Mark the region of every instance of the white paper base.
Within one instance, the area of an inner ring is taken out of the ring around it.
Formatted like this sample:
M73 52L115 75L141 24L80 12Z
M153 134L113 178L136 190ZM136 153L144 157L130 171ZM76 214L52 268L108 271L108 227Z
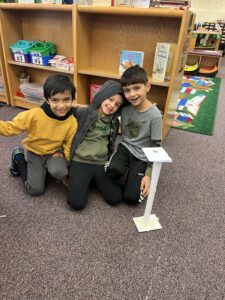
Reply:
M158 220L159 220L156 216L155 214L151 214L148 220L144 222L144 216L133 218L134 221L136 225L139 232L151 231L152 230L162 229L162 227Z

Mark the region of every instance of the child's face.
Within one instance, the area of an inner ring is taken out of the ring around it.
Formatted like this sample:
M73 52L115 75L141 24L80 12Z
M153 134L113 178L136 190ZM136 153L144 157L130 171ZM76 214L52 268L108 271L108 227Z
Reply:
M98 111L101 115L106 116L113 114L119 109L123 102L123 99L121 95L117 94L107 99L102 102L100 107L99 107Z
M123 87L123 88L126 99L135 107L137 108L147 99L146 96L150 89L150 84L149 82L146 84L140 83L128 85L129 86Z
M71 109L73 101L72 97L69 91L65 91L64 93L58 93L50 97L47 102L49 105L51 110L57 117L61 117L65 116L70 109Z

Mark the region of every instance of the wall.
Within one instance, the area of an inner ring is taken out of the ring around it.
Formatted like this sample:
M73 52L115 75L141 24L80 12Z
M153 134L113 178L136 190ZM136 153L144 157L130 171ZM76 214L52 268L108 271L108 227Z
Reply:
M216 20L221 19L225 21L225 0L191 0L191 6L190 10L196 13L196 22L212 21L213 22Z

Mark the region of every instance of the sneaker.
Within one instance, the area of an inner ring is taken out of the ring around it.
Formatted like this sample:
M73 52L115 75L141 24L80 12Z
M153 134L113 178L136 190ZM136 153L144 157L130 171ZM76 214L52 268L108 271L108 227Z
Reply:
M24 149L21 147L16 147L13 149L11 162L10 169L10 173L14 176L20 176L20 173L18 169L17 163L17 159L22 156L24 157ZM20 157L17 157L18 156Z

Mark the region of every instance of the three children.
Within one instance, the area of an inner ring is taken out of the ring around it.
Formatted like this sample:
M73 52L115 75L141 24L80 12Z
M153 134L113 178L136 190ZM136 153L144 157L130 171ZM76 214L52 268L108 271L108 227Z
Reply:
M126 70L121 77L121 84L112 80L106 81L99 92L95 96L90 106L86 107L77 107L72 111L72 103L75 98L75 87L65 75L54 75L49 77L44 84L44 94L46 101L40 108L36 108L20 113L10 122L0 121L0 134L7 136L19 134L23 131L27 132L27 138L23 139L23 144L27 151L27 162L24 157L24 150L20 146L14 149L12 155L11 173L16 176L21 176L28 192L33 195L38 195L44 192L47 173L61 181L68 173L67 163L69 162L68 202L72 209L83 209L87 203L89 186L93 180L97 187L102 193L106 201L112 206L123 201L130 204L137 204L149 194L152 163L149 163L141 148L161 146L162 117L157 107L146 98L151 87L144 69L136 65ZM124 95L130 104L122 108L121 119L121 125L122 139L115 153L112 154L119 126L118 115L124 101ZM123 190L117 181L123 174L127 174L126 180Z
M58 180L62 180L68 173L67 161L70 159L70 149L72 140L77 129L77 122L73 115L72 104L75 97L76 90L72 82L64 75L59 74L48 77L44 84L44 92L45 100L44 104L40 107L19 113L12 121L0 121L0 135L9 136L17 135L23 132L27 132L27 136L23 141L23 145L27 152L27 160L25 160L24 151L23 147L17 147L13 149L10 171L14 176L21 176L25 185L27 192L32 195L39 195L43 193L45 189L46 176L49 175Z

